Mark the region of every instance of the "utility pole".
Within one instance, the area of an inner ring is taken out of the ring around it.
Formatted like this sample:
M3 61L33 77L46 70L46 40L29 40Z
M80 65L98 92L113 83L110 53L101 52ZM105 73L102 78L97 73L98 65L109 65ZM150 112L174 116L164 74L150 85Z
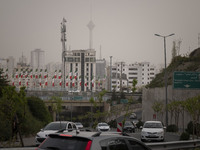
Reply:
M122 66L123 62L121 62L121 66L120 77L120 92L122 92Z
M164 56L165 68L164 72L165 86L165 97L166 111L166 119L165 117L166 125L167 128L168 124L168 106L167 108L168 103L168 99L167 95L168 97L167 84L167 71L166 67L167 69L166 60L166 38L175 35L173 34L169 34L171 35L164 36L157 34L155 34L155 36L162 37L164 40Z
M112 92L112 56L110 56L110 92Z

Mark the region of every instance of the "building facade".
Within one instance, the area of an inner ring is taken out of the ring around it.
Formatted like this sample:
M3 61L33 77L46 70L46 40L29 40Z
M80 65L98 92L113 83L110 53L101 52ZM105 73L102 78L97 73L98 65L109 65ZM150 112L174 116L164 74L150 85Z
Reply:
M44 69L45 65L45 52L43 50L39 49L34 49L36 50L31 51L31 60L30 64L33 70L38 69Z
M65 78L64 77L65 86L68 91L95 91L96 87L95 80L96 82L96 51L92 49L87 49L89 50L78 50L66 51L65 56L65 61L64 59L65 65L65 69L62 69L66 71L62 74L64 74Z
M148 62L135 63L131 64L127 64L124 62L117 62L112 65L112 75L111 77L109 73L106 77L111 78L112 81L110 86L108 88L109 90L111 85L113 90L114 86L116 91L120 91L131 92L131 91L133 80L137 80L137 85L135 85L139 88L144 86L150 83L155 77L156 72L156 68L154 65L150 65L150 63ZM109 78L108 81L110 84L110 80ZM110 68L109 71L107 72L110 72Z

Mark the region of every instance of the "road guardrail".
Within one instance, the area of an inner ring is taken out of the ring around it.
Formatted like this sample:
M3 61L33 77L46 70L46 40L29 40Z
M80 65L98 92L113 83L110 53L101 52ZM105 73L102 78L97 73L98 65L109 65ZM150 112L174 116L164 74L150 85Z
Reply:
M200 148L200 139L195 139L195 140L179 141L166 142L154 143L144 143L148 146L153 150L179 150L186 149L184 150L189 149Z

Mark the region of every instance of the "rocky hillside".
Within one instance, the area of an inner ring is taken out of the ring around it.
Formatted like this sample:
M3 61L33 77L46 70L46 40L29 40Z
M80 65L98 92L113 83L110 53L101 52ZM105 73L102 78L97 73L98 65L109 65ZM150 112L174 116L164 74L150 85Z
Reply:
M189 56L179 56L175 57L167 68L166 71L167 71L168 81L168 85L172 85L173 83L173 72L176 71L195 71L200 72L200 48L196 49L189 54ZM164 87L164 69L160 72L162 73L157 74L154 80L148 85L145 87L147 88Z

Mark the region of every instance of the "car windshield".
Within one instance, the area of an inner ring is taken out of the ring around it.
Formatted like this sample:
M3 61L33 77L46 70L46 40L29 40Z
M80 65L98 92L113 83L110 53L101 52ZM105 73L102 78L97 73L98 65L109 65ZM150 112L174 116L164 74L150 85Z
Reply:
M130 122L125 122L125 124L126 126L131 125L133 124Z
M68 123L58 122L56 123L51 123L46 126L45 126L44 130L56 130L65 129L67 124Z
M100 126L107 126L109 125L105 123L101 123L101 124L98 125Z
M74 123L77 125L83 125L79 122Z
M144 126L144 128L163 128L162 124L160 123L145 123Z

